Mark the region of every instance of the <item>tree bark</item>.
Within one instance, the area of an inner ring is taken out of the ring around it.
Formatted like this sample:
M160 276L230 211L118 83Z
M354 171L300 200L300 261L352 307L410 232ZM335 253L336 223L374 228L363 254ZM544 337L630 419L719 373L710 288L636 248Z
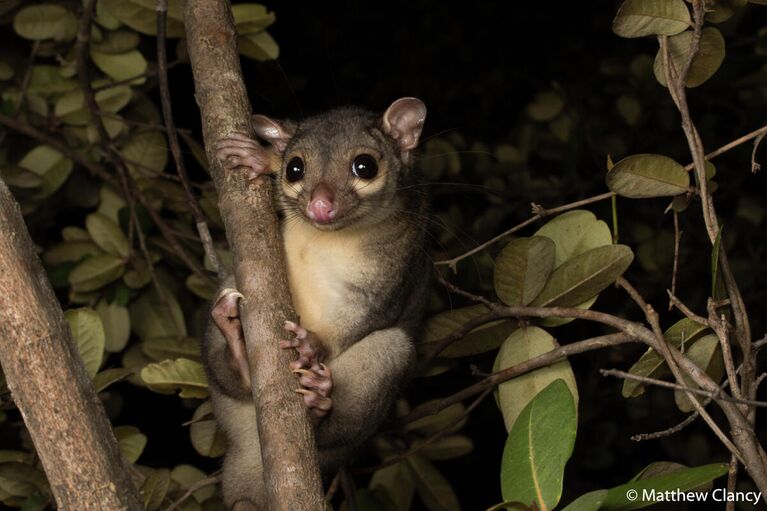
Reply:
M184 14L188 48L195 80L196 98L202 114L203 135L213 178L219 195L219 207L233 256L235 278L238 289L246 298L239 303L250 368L269 509L291 511L298 509L324 510L322 489L312 428L302 401L294 391L298 382L287 366L294 356L278 348L278 340L285 337L284 320L296 318L289 292L283 245L273 204L271 180L262 177L248 183L245 173L224 173L214 154L214 143L234 132L252 134L250 123L251 110L241 73L235 32L229 3L224 0L187 0Z
M0 179L0 297L0 361L13 397L23 417L43 466L59 509L78 511L124 510L137 511L142 510L137 491L132 484L107 417L82 363L61 310L26 228L19 208L4 182Z

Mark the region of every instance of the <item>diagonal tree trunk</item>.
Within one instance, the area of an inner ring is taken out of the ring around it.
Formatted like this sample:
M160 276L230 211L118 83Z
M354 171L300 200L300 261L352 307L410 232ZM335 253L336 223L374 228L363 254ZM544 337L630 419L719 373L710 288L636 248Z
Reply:
M269 508L275 510L324 509L313 431L301 399L292 391L296 386L295 376L287 369L292 356L279 349L277 341L286 334L282 328L285 319L296 319L289 293L284 254L276 216L273 206L271 181L263 177L249 183L243 172L225 175L214 156L213 146L217 141L234 132L250 133L251 110L241 74L236 39L229 2L222 0L187 0L184 13L188 48L195 80L196 98L201 111L204 140L213 177L219 196L219 207L234 260L234 273L238 289L245 297L240 306L253 387Z
M68 326L28 233L18 206L4 182L0 179L0 308L0 361L15 402L21 412L45 471L59 509L77 511L142 510L137 491L132 484L109 422L78 354Z

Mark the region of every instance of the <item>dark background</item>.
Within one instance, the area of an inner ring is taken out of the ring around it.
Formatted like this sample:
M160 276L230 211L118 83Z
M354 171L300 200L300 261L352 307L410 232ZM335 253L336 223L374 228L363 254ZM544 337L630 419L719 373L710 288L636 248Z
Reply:
M584 2L418 1L267 2L278 21L268 29L282 50L278 61L259 63L243 58L243 69L254 111L279 118L299 118L337 106L353 104L381 111L400 96L418 96L429 109L423 140L447 139L460 163L457 172L430 172L435 260L458 254L529 217L531 201L550 208L604 192L607 155L615 160L644 151L665 154L686 165L690 158L676 111L665 89L654 80L651 66L658 44L651 38L624 40L611 33L611 21L621 2L602 0ZM571 360L580 389L579 428L574 452L564 476L563 505L586 492L624 483L652 461L667 460L694 466L730 458L700 420L672 438L635 444L629 436L671 427L687 417L676 409L671 392L655 389L632 401L621 398L621 381L600 377L598 368L628 369L645 350L639 345L580 355ZM767 116L767 33L767 6L747 6L720 27L727 42L727 58L718 73L702 86L690 91L690 107L708 151L763 125ZM750 174L750 143L715 160L719 186L714 198L725 229L723 238L748 305L755 339L765 334L766 242L763 221L764 173ZM192 448L184 425L195 405L119 382L105 402L115 409L114 425L133 424L150 438L140 463L158 467L187 462L213 472L220 462L201 457ZM665 328L681 318L667 309L666 288L670 287L673 223L665 199L638 201L618 200L620 241L631 246L638 256L626 276L659 311ZM501 501L499 482L500 462L506 434L500 412L489 397L472 415L463 432L475 441L475 450L469 456L438 464L457 492L464 510L484 509ZM679 217L683 233L678 293L695 311L702 312L710 289L710 252L697 202ZM470 371L491 372L493 353L464 360L454 370L433 378L414 380L405 396L412 405L455 392L479 379ZM172 97L177 126L200 132L190 67L181 64L170 71ZM555 137L548 122L534 122L525 109L541 91L555 91L565 99L564 113L572 123L566 141ZM491 260L503 243L461 265L455 283L492 298ZM640 321L642 313L617 289L607 289L594 308ZM602 327L578 322L551 330L561 344L607 333ZM642 109L635 123L629 125L617 108L618 97L636 98ZM466 304L435 284L433 312ZM41 246L59 237L59 221L32 230ZM609 201L588 206L601 220L612 221ZM509 146L525 151L525 157L511 162L501 154ZM418 163L426 169L447 154L423 154ZM141 47L153 61L154 43L147 36ZM368 466L377 460L364 452L358 465ZM191 168L194 179L206 179L201 169ZM61 213L81 220L83 211ZM532 235L537 225L519 234ZM149 95L160 104L155 90Z
M642 77L630 74L631 62L642 53L653 59L658 45L652 38L628 40L615 36L609 27L620 2L470 2L417 0L408 2L304 2L267 5L277 13L277 22L269 30L282 49L278 62L242 61L254 111L277 117L302 117L339 105L356 104L380 111L400 96L418 96L429 108L424 138L443 136L462 141L460 174L433 182L434 218L445 219L450 208L459 210L445 222L435 222L435 255L455 254L526 218L532 201L551 207L606 191L603 181L607 154L615 160L641 151L667 154L686 164L690 159L675 107L649 70ZM728 455L700 421L674 437L637 444L628 439L631 435L670 427L686 417L675 408L671 393L655 389L629 402L619 395L622 382L601 377L597 370L604 367L628 368L644 350L636 345L603 352L588 353L572 360L580 388L579 429L575 451L565 475L563 504L588 491L624 483L651 461L668 460L691 465L728 460ZM763 124L766 116L764 55L754 53L757 30L765 24L764 10L752 5L720 27L728 42L728 55L720 71L702 87L690 91L690 104L708 151ZM722 187L715 195L736 271L743 287L757 339L764 331L764 234L760 223L747 221L739 213L743 199L762 204L765 175L749 173L750 144L716 161ZM665 290L670 286L672 217L663 213L667 199L644 201L619 200L621 240L636 250L644 243L647 264L634 263L627 276L662 314L666 327L681 317L667 312ZM460 496L464 509L483 509L501 500L498 475L505 434L500 414L490 398L472 416L464 432L475 440L475 450L469 457L439 463ZM697 203L680 217L684 233L679 290L684 299L701 311L710 286L710 253ZM574 125L567 143L552 141L545 124L531 122L524 110L538 91L554 89L562 93ZM490 372L492 355L470 360L459 369L437 378L415 380L408 394L411 404L453 392L475 381L468 363ZM493 161L495 144L520 143L532 139L528 161L505 166L501 179L491 179L476 170L481 164L470 149L471 142L484 142ZM594 307L639 320L641 312L617 290L607 290ZM560 344L606 333L602 328L577 322L555 330ZM631 127L617 114L616 99L625 93L637 98L643 107L639 121ZM174 102L190 105L190 71L183 67L174 73ZM481 263L464 265L457 281L469 287L487 288ZM588 207L610 223L609 201ZM446 308L446 292L435 287L435 308ZM470 183L474 186L456 187L447 182ZM477 218L488 222L477 229Z

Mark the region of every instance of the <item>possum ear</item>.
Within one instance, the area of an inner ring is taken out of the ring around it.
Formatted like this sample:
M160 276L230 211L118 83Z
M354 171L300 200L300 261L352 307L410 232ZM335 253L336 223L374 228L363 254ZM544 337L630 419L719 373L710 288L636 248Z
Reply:
M252 125L255 132L258 137L266 141L281 153L284 151L287 144L294 134L295 128L292 123L285 121L277 121L263 115L258 114L252 116Z
M422 130L426 115L426 108L423 102L416 98L410 97L406 97L397 100L391 104L384 114L382 119L383 131L396 141L403 152L411 150L417 146Z

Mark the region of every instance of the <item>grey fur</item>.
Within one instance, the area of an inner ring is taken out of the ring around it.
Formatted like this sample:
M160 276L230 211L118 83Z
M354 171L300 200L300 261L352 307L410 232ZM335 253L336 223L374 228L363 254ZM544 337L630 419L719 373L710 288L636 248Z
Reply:
M397 142L384 131L381 117L360 108L341 108L288 126L292 136L286 146L277 182L283 193L278 199L282 213L289 267L302 264L296 251L311 246L311 262L335 258L344 242L333 239L353 239L357 248L348 272L319 268L324 280L316 299L321 300L328 287L343 289L342 300L323 312L322 339L329 352L325 362L333 372L332 412L316 421L316 440L323 472L329 474L352 457L381 424L412 371L416 356L413 341L418 332L428 297L431 266L426 247L427 202L415 171L409 166L409 152L401 151ZM254 408L250 395L232 366L226 340L211 321L204 339L203 350L215 414L230 443L224 463L223 486L227 506L246 499L258 507L263 501L265 491L259 477L261 462ZM333 184L339 204L350 207L346 216L329 228L312 226L304 213L312 188L320 181ZM349 160L361 152L374 152L385 170L375 194L359 194L352 185ZM299 190L283 178L286 163L297 154L306 160L306 175ZM290 280L295 300L304 283ZM233 287L233 279L229 279L221 287ZM290 275L305 274L301 268Z

